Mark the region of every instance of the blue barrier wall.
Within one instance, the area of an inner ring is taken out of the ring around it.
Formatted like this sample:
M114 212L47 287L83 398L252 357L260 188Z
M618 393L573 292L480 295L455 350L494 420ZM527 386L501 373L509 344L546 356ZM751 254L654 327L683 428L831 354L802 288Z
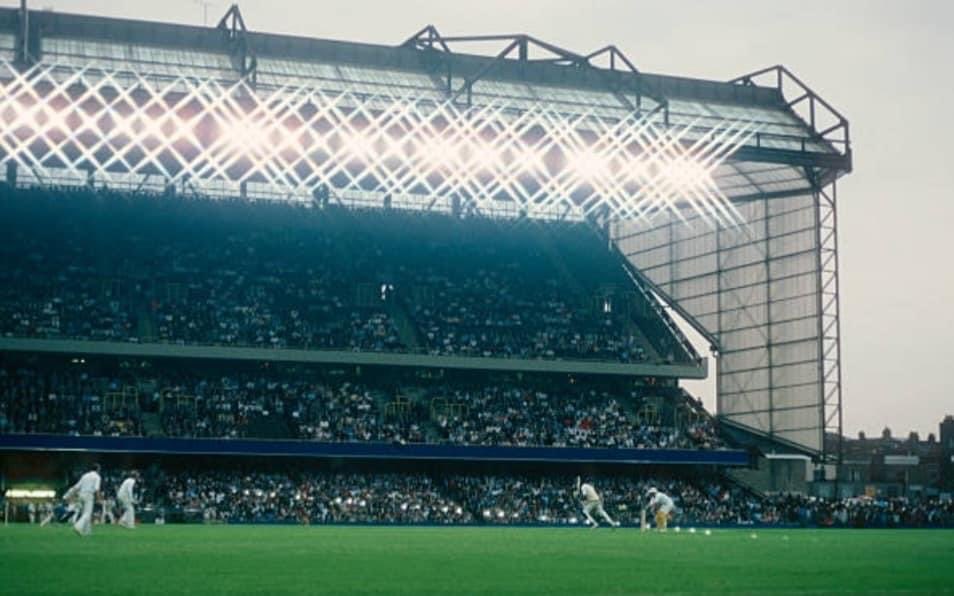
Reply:
M748 453L736 450L661 450L553 447L504 447L379 443L330 443L310 441L119 437L51 435L38 434L0 434L0 450L35 451L61 451L225 455L319 457L378 459L412 459L490 461L534 461L565 462L744 466L748 464Z

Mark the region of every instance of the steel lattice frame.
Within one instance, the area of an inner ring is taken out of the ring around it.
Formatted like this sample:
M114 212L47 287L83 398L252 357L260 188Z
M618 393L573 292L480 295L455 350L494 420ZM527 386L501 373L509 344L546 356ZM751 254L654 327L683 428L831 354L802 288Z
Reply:
M711 334L719 354L717 408L725 421L762 434L776 442L797 446L821 455L824 449L824 433L830 418L839 408L827 408L836 397L836 388L825 381L825 375L837 375L837 355L829 337L837 326L837 312L830 311L835 295L826 295L825 282L838 277L829 237L818 226L819 204L814 194L808 193L798 197L752 200L738 206L748 224L741 227L712 229L688 214L686 224L676 218L650 225L634 222L621 223L614 234L621 249L657 288Z
M812 453L829 462L841 461L842 409L836 179L852 168L848 120L784 67L772 67L738 78L733 84L754 85L761 80L776 88L781 96L795 95L785 103L846 158L846 169L809 166L803 168L804 189L784 193L756 192L738 205L749 226L714 230L707 227L675 225L675 219L647 226L640 222L623 223L614 231L621 248L662 296L698 329L718 353L717 411L725 421L777 443ZM831 435L839 437L834 444L827 439Z

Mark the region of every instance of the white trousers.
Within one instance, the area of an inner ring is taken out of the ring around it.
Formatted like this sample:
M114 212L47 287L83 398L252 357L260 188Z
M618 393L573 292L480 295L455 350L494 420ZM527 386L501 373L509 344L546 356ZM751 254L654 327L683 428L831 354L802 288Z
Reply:
M120 500L123 510L122 516L120 517L119 524L128 528L133 528L135 525L135 515L134 504L132 500Z
M80 493L79 498L82 509L81 515L74 525L75 530L82 535L90 535L92 530L92 517L95 495L88 493Z
M584 503L583 508L584 514L591 524L598 525L597 521L593 517L594 513L598 514L611 525L615 525L615 522L605 511L600 501L590 501Z
M115 516L112 507L104 502L102 511L101 522L103 524L115 524L116 522Z

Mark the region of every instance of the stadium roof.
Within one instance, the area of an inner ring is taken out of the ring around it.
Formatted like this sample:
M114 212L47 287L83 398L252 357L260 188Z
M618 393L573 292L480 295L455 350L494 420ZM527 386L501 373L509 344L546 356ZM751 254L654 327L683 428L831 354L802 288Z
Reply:
M720 222L732 219L718 200L795 196L827 184L852 169L848 121L782 66L724 82L643 73L614 46L579 54L524 35L445 37L429 26L394 47L251 32L234 5L215 28L33 11L25 19L17 9L0 9L0 119L7 131L0 135L0 159L12 159L40 183L69 171L81 183L85 172L141 188L176 181L201 186L203 192L244 193L302 199L324 184L357 202L379 203L382 193L399 206L415 197L431 208L448 208L454 195L489 211L511 204L515 210L549 217L590 215L602 208L621 218L646 216L649 210L690 204ZM494 56L461 53L458 47L487 44ZM62 116L35 109L40 102L54 107ZM419 141L414 148L399 144L403 136ZM296 126L319 132L298 137ZM191 126L197 133L184 136L177 131Z

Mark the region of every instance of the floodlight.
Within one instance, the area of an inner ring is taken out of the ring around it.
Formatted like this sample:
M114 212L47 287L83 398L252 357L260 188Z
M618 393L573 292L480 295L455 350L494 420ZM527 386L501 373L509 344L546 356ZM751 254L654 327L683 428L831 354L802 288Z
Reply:
M9 499L50 499L55 497L55 491L47 489L7 489L5 492L5 497Z
M656 112L635 112L611 122L594 114L567 114L544 102L514 106L504 97L487 104L461 107L451 101L435 104L404 90L373 95L317 89L252 89L244 80L230 85L193 76L160 81L137 73L90 72L80 69L65 76L50 65L40 63L20 72L7 63L13 80L0 87L0 112L10 133L0 134L0 150L25 166L42 172L50 160L84 178L93 163L96 179L110 185L113 172L159 172L169 185L186 180L199 191L252 180L285 196L309 196L316 186L334 187L341 193L379 193L435 199L457 196L479 208L531 214L571 213L578 218L599 212L617 219L650 219L663 212L691 207L709 224L736 225L742 218L712 179L712 173L757 131L751 123L734 121L706 122L707 132L699 133L694 123L669 124ZM80 142L81 132L101 128L106 121L113 123L97 143ZM82 94L69 92L79 84Z

